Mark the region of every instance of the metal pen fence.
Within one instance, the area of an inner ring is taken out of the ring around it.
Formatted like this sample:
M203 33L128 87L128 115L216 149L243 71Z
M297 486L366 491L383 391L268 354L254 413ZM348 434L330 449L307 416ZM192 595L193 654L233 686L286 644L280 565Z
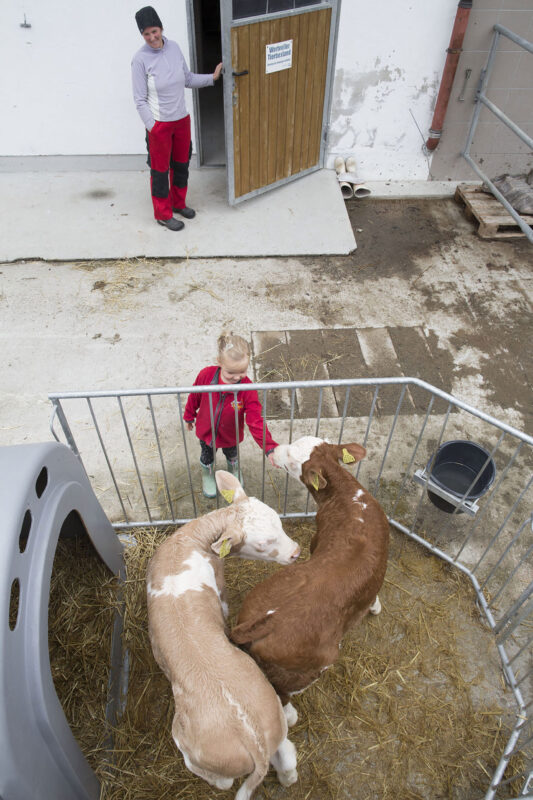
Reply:
M336 442L356 441L367 448L367 456L356 468L357 477L382 503L392 526L471 579L482 615L494 636L506 685L512 692L516 708L511 733L486 792L485 799L533 796L533 651L533 572L530 565L533 551L533 438L418 379L385 378L275 383L52 394L52 433L58 441L62 439L80 458L103 507L117 530L182 524L218 506L219 499L207 500L201 492L198 442L182 421L186 398L192 391L208 395L212 432L216 425L216 405L212 398L222 390L234 395L235 424L238 431L237 393L257 391L264 412L263 444L267 427L276 441L287 443L303 435L314 435ZM315 512L308 492L279 470L272 469L255 443L247 436L238 447L238 461L244 473L245 490L275 508L283 518L312 517ZM452 441L480 444L483 458L459 491L438 481L434 469L442 444ZM494 467L494 480L473 500L472 493L489 464Z
M519 36L500 24L495 24L493 38L486 66L482 71L478 88L476 93L474 110L465 148L462 155L473 170L488 186L495 197L499 200L516 222L530 242L533 242L533 230L514 208L491 180L474 160L470 152L482 108L486 108L503 124L531 149L533 149L533 138L504 113L497 105L488 98L487 93L501 37L505 38L517 45L526 52L533 55L533 43Z

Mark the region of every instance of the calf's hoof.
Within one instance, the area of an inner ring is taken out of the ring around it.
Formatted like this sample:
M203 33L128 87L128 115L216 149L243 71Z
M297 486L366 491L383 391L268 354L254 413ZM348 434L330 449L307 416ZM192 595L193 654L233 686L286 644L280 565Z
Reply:
M282 786L287 787L295 783L298 779L298 774L296 769L292 769L284 772L278 772L277 775L279 781Z
M233 784L233 778L219 778L212 781L208 781L211 785L220 790L229 790Z
M369 611L371 614L376 615L380 613L382 609L379 597L376 597L374 603L370 606Z
M287 723L287 724L290 727L297 723L298 718L298 714L296 710L292 704L289 701L284 707L283 705L283 710Z

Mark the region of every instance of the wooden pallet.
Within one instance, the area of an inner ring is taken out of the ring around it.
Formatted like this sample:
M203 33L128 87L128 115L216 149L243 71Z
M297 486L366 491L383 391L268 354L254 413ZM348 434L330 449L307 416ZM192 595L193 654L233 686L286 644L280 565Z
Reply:
M493 195L483 191L480 187L460 184L456 189L455 200L464 206L466 217L478 222L478 235L483 238L514 238L525 237L524 233L513 218ZM522 220L533 228L533 215L521 215Z

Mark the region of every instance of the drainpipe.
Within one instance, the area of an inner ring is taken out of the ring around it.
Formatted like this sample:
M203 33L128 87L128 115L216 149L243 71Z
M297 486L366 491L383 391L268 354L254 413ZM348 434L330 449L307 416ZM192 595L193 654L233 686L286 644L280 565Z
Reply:
M455 76L465 34L472 5L472 0L460 0L458 7L449 45L440 87L429 134L425 146L428 151L435 150L439 142Z

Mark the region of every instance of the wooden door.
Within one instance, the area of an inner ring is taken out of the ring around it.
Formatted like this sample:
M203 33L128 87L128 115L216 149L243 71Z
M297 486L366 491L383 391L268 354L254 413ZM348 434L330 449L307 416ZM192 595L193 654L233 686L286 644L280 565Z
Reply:
M231 77L225 58L225 81L231 84L231 112L226 103L224 112L232 118L226 120L226 139L228 174L228 192L230 203L236 203L321 167L321 149L325 119L325 102L331 35L332 7L323 7L317 10L264 19L247 24L232 24L230 32ZM291 67L268 72L266 54L268 46L291 42Z

